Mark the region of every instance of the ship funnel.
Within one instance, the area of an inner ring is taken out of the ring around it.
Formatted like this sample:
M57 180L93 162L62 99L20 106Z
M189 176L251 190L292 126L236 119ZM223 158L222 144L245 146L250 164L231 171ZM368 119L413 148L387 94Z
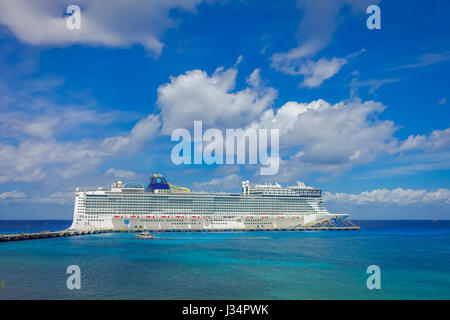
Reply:
M160 174L159 173L155 173L150 175L150 184L146 187L146 192L154 192L152 193L158 192L161 190L167 190L167 192L170 188L168 183L164 177Z

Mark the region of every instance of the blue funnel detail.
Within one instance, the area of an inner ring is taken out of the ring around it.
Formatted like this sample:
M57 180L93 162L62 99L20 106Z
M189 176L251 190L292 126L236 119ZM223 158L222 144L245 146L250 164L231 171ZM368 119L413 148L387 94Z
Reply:
M164 189L169 190L170 188L169 184L168 183L164 177L160 174L152 174L150 177L150 184L147 186L146 191L147 192L153 192L158 189Z

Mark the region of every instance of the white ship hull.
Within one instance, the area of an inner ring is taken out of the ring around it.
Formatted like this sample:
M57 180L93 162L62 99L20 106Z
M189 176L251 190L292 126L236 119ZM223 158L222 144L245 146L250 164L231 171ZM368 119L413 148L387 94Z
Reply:
M75 230L84 230L107 229L127 231L139 231L143 230L160 231L212 231L219 230L228 231L251 230L294 230L306 227L319 226L325 227L337 225L349 215L343 214L328 214L318 216L314 215L302 216L282 216L270 217L266 216L258 217L241 216L227 217L208 216L196 218L180 218L164 216L154 217L123 216L105 215L98 218L86 219L75 219L70 229Z

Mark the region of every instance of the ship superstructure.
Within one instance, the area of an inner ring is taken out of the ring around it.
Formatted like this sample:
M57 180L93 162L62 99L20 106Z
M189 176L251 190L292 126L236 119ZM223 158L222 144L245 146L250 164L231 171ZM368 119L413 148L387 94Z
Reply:
M150 183L146 188L141 184L116 182L108 188L99 188L95 190L76 190L73 225L69 229L78 230L105 229L128 230L144 230L165 231L188 230L267 230L294 229L309 226L330 226L335 225L347 217L347 214L331 214L324 207L320 189L308 187L299 181L296 186L283 187L277 184L251 185L249 181L242 181L242 193L191 192L188 188L173 186L160 174L151 174Z

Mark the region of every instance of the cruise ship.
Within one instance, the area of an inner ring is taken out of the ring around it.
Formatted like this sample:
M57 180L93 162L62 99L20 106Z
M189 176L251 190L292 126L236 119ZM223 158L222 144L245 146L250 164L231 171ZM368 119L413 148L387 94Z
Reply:
M312 226L336 226L349 215L330 213L324 208L321 189L309 187L300 182L293 186L282 187L278 184L262 184L251 185L249 181L242 181L242 193L191 192L188 188L171 185L161 174L151 174L150 183L147 187L137 183L124 183L117 181L109 187L87 190L76 189L73 221L70 230L85 230L106 229L130 231L148 230L153 231L214 231L259 230L292 230Z

